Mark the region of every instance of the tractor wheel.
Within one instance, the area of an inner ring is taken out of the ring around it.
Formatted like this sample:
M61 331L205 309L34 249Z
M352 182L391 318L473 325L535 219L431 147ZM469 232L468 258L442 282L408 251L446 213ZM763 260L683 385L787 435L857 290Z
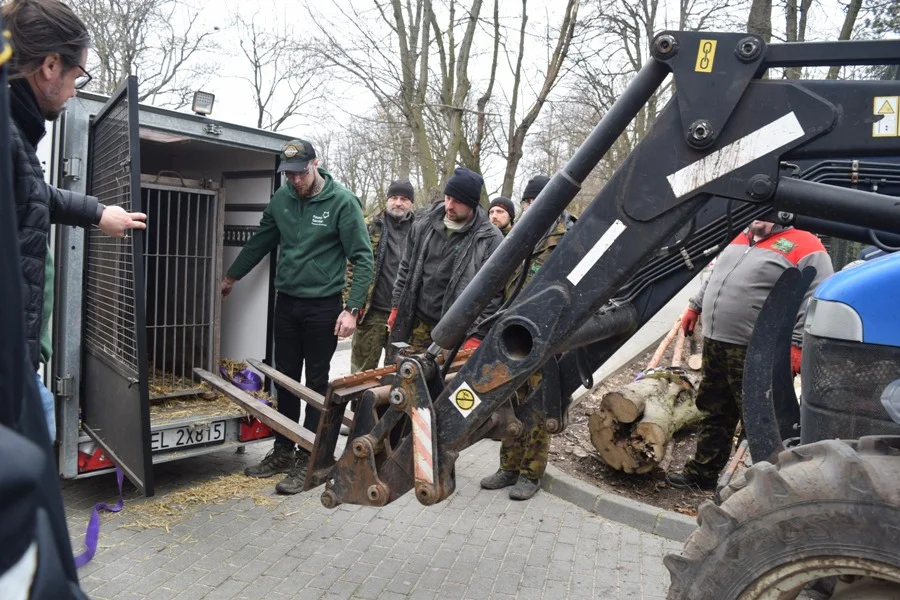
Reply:
M871 600L900 597L900 437L872 436L849 442L827 440L780 452L777 463L759 462L723 491L721 507L706 501L698 510L698 529L689 537L681 555L668 555L664 560L672 579L668 600L792 600L796 599Z

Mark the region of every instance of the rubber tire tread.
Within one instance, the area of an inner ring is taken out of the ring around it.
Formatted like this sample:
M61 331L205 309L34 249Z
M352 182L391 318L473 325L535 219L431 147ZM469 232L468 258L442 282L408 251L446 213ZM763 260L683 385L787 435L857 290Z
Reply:
M897 541L900 537L900 436L869 436L856 441L826 440L780 452L775 465L767 462L757 463L724 491L721 506L706 500L698 510L698 528L687 540L681 555L668 555L664 560L672 581L667 600L735 600L765 573L779 566L807 558L832 556L861 557L881 562L900 569Z

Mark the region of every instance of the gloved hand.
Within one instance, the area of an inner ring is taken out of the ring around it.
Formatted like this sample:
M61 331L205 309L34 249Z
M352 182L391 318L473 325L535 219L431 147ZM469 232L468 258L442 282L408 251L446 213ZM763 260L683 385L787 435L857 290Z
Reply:
M692 335L697 322L700 316L699 312L691 308L686 308L681 318L682 327L686 335Z
M398 308L394 307L391 311L387 321L387 327L388 331L391 331L396 320L398 312Z
M474 350L480 346L482 340L473 337L466 340L461 350Z
M802 351L800 347L792 344L791 348L790 357L791 369L792 375L796 375L800 373L802 358Z

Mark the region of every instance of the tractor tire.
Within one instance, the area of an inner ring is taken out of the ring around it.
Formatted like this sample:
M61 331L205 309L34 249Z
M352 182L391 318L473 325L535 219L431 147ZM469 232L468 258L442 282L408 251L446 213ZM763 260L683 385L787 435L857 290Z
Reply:
M840 576L845 595L847 586L871 587L873 582L892 591L887 595L849 595L854 598L900 598L900 437L871 436L855 441L826 440L780 452L776 464L759 462L723 490L721 506L705 501L698 510L698 528L688 539L681 555L669 555L663 560L672 577L668 600L750 600L806 598L800 594L808 584L833 582Z

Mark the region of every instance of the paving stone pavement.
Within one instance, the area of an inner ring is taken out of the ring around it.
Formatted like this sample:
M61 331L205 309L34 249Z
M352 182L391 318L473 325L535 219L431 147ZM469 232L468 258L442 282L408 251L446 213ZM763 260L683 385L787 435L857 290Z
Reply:
M250 498L198 506L171 528L140 529L126 526L134 522L140 500L133 488L120 515L102 514L100 544L95 558L80 571L82 588L94 600L173 599L379 599L538 599L657 600L664 599L670 578L661 561L666 553L680 550L680 544L601 519L543 491L527 502L511 502L506 493L481 490L477 481L496 468L498 443L484 440L462 454L457 464L457 492L433 508L421 506L410 492L392 505L378 509L345 505L329 511L319 504L320 489L289 497L272 494L276 507L257 506ZM217 475L237 472L260 459L268 448L267 444L249 447L245 455L223 452L156 466L157 499L167 492L183 489ZM62 483L69 526L76 553L83 547L84 531L93 503L115 498L115 479L110 475Z

